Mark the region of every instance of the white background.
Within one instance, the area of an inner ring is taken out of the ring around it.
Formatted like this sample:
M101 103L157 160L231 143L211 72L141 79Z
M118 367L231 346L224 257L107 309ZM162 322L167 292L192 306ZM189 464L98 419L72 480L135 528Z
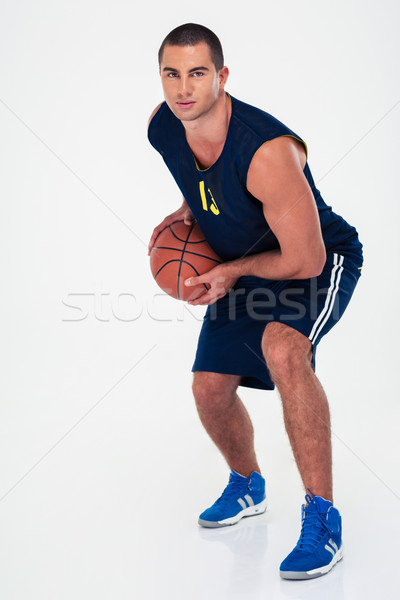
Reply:
M252 2L142 3L114 0L0 0L0 245L1 267L0 595L3 600L106 599L332 598L339 599L396 597L400 512L398 371L399 224L398 141L400 105L398 22L398 2L293 0ZM157 50L164 36L174 27L192 20L212 28L220 38L231 73L226 89L234 96L270 112L299 134L308 144L310 169L325 201L357 228L364 246L365 264L359 285L343 319L318 347L317 372L328 394L332 413L336 504L343 514L345 558L327 577L307 582L283 582L278 575L279 564L298 539L303 492L284 430L278 394L238 388L254 421L258 456L267 481L268 513L215 533L197 528L197 515L217 498L227 481L228 469L199 422L191 392L191 368L205 307L190 307L160 294L150 274L146 247L153 227L180 205L180 195L162 160L146 141L146 119L163 98L157 70Z

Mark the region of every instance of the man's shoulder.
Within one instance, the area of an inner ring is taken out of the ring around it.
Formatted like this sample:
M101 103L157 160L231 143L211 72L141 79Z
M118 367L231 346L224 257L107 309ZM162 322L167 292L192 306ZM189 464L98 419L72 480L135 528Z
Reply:
M300 155L305 155L305 163L308 155L307 146L303 139L283 122L273 115L264 110L234 98L232 98L233 113L240 124L240 138L244 144L251 142L250 144L253 154L267 142L270 142L264 150L268 152L275 151L289 151L295 148Z
M298 139L288 135L284 135L273 139L261 145L253 156L249 168L249 176L253 173L260 173L269 169L275 170L283 168L289 170L298 170L303 171L307 162L307 151L305 143Z
M182 134L181 131L182 126L180 122L169 108L166 102L164 101L157 106L153 111L148 122L147 135L149 141L154 148L163 155L168 154L175 151L176 143Z
M160 102L152 112L148 120L148 127L149 127L151 122L153 118L159 110L164 103L165 105L165 102Z

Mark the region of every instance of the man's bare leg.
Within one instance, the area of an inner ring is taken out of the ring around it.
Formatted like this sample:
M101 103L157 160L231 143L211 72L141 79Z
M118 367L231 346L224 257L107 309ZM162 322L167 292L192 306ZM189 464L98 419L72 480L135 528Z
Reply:
M311 360L312 354L311 342L302 334L292 328L277 322L271 322L265 329L262 343L263 353L271 375L281 396L285 425L294 455L305 489L310 489L312 493L333 502L331 437L329 405L324 391L312 368Z
M247 411L236 392L240 380L239 376L200 371L195 371L193 379L193 391L199 416L204 427L225 458L230 468L247 477L254 471L260 472L254 448L254 430Z

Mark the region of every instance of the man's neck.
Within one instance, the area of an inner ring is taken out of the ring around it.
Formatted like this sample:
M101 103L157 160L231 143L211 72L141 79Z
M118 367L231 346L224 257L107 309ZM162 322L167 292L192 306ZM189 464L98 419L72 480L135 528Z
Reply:
M210 144L214 145L223 144L226 138L232 109L230 97L223 91L210 111L201 117L193 121L182 121L186 133L186 137L189 143L200 144Z

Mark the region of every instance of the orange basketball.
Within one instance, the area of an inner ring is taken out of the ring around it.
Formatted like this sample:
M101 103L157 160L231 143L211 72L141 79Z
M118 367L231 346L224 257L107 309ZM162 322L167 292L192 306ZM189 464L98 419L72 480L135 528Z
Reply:
M202 275L210 270L222 261L209 246L198 224L194 222L189 226L182 221L178 221L164 229L158 236L150 254L150 267L154 278L160 288L174 298L186 301L196 299L208 290L209 286L204 284L188 287L184 285L184 281L190 277Z

